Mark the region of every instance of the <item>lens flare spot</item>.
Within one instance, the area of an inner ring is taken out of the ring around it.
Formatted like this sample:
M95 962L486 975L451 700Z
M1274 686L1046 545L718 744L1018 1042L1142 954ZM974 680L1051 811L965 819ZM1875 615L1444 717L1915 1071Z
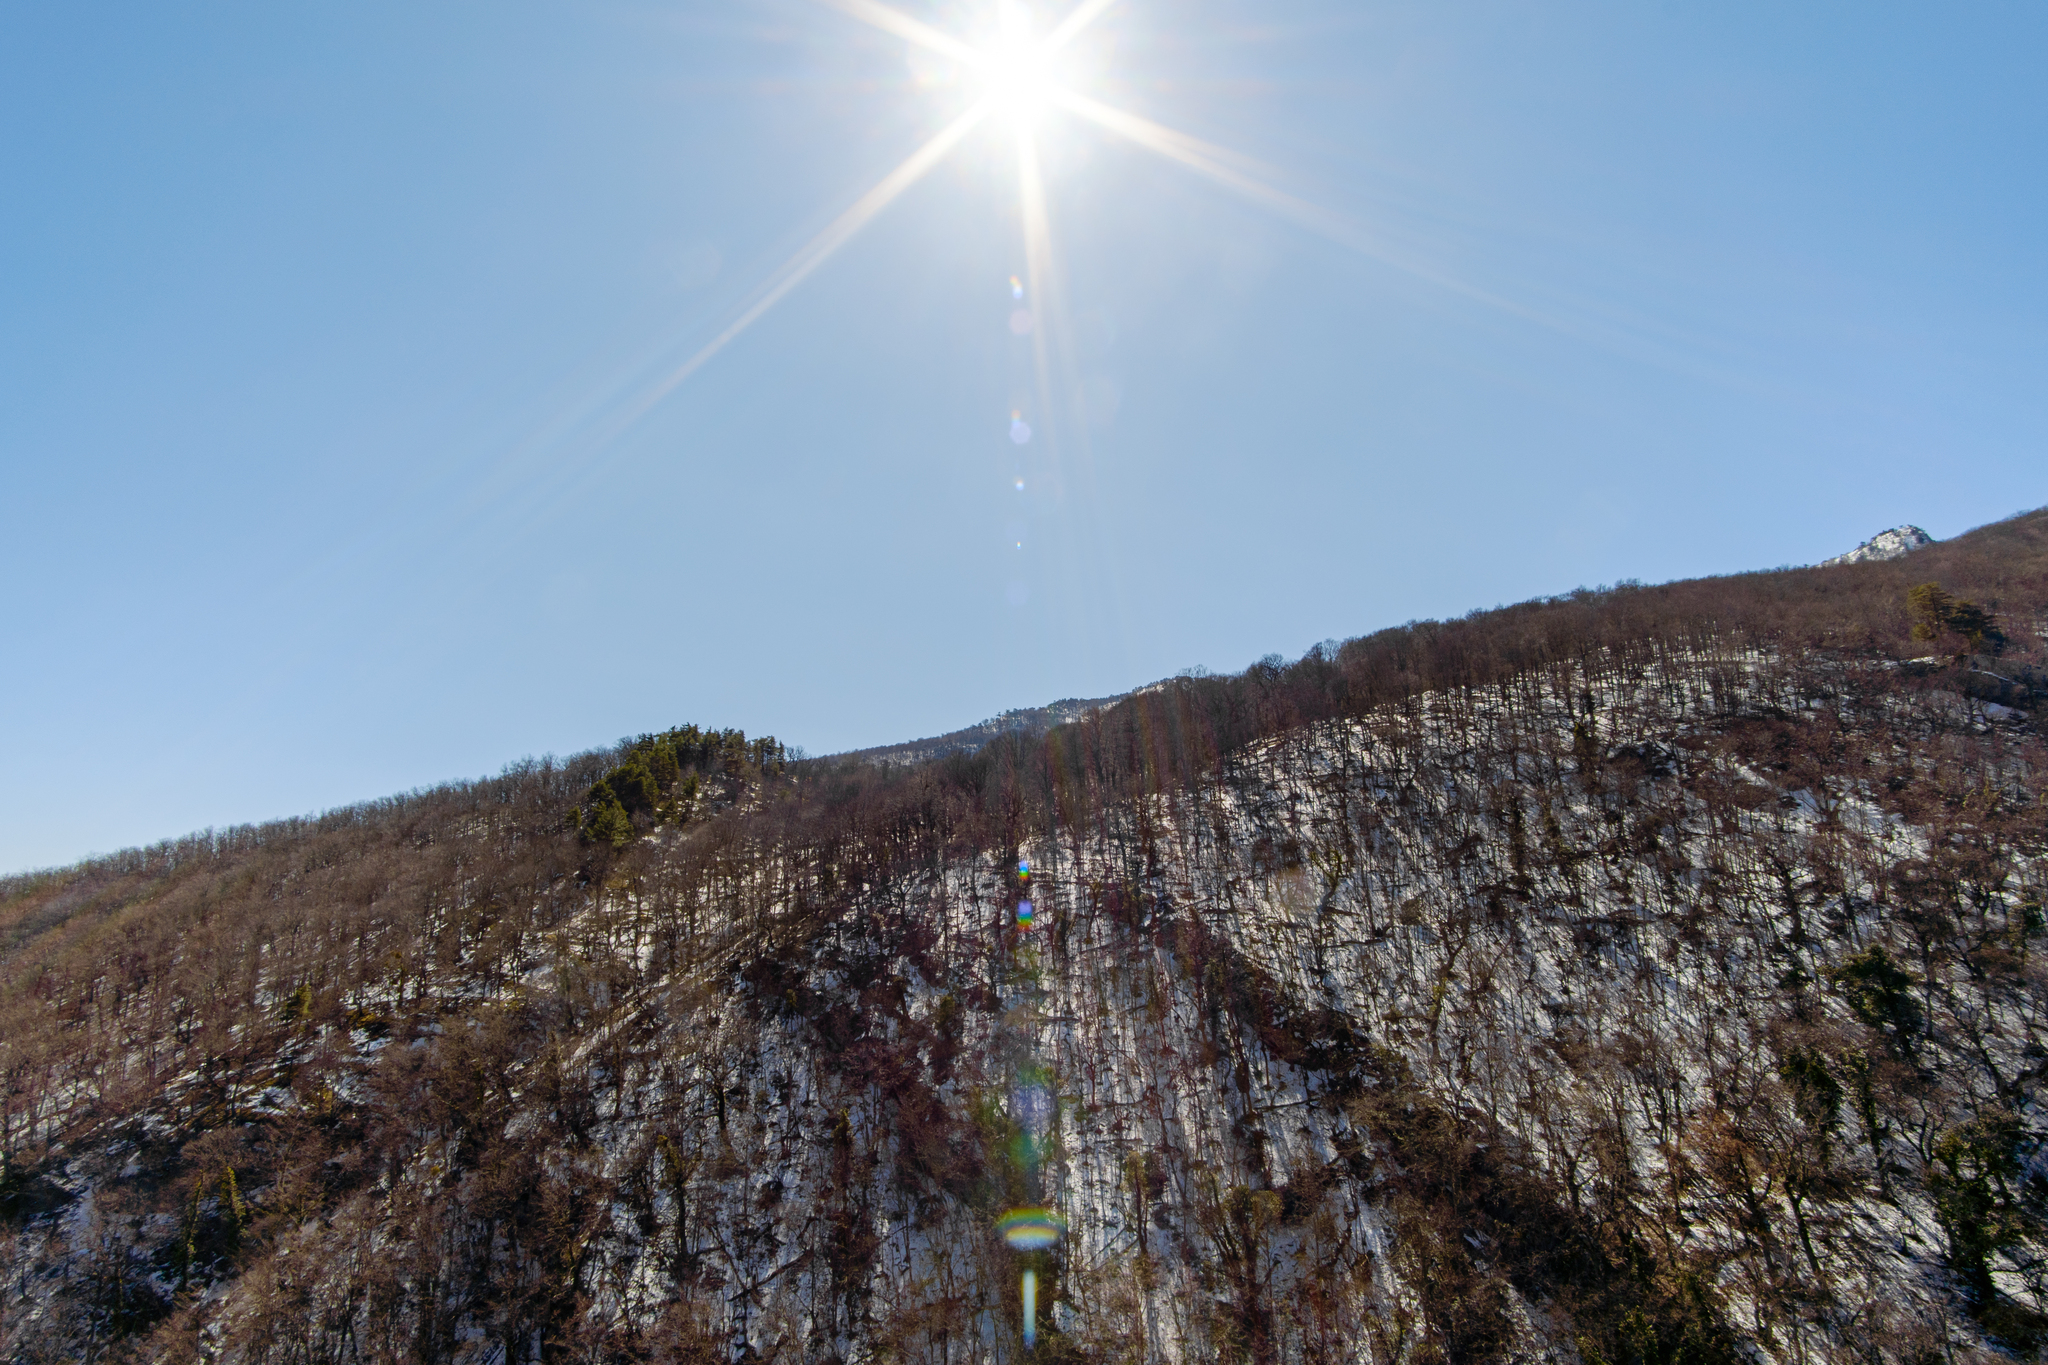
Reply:
M1000 1217L997 1226L1007 1244L1018 1250L1040 1250L1057 1242L1067 1229L1067 1221L1053 1210L1043 1207L1012 1209Z
M1050 1086L1037 1080L1026 1080L1016 1087L1010 1098L1010 1115L1033 1140L1041 1139L1050 1131L1057 1109L1057 1102Z
M1034 1347L1036 1334L1036 1299L1037 1283L1035 1271L1027 1269L1022 1274L1020 1290L1022 1314L1022 1335L1024 1347L1028 1350Z
M1026 878L1030 877L1030 866L1027 860L1020 860L1017 869L1019 877Z
M1016 336L1024 336L1030 333L1035 326L1035 317L1030 309L1020 308L1013 311L1009 319L1009 330Z
M1018 904L1015 914L1016 921L1020 929L1028 931L1034 927L1034 909L1030 901L1024 900Z
M1025 490L1025 482L1021 477L1016 479L1014 485L1015 491L1021 492Z
M1014 444L1021 446L1026 444L1030 441L1032 434L1032 428L1022 419L1021 412L1013 411L1012 418L1009 428L1009 435Z
M1009 279L1013 300L1021 301L1025 293L1024 285L1018 276L1012 275Z

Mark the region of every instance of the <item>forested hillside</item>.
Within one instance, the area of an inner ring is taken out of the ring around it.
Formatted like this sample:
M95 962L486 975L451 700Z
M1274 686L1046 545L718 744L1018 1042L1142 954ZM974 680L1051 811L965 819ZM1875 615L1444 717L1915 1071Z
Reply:
M210 834L0 883L0 1350L12 1361L1180 1361L1939 1362L2037 1356L2048 1344L2048 1119L2036 1102L2048 1047L2048 807L2042 800L2048 513L2027 514L1893 560L1583 593L1379 633L1231 677L1181 677L1054 728L909 766L791 757L776 741L686 726L593 754L298 821Z

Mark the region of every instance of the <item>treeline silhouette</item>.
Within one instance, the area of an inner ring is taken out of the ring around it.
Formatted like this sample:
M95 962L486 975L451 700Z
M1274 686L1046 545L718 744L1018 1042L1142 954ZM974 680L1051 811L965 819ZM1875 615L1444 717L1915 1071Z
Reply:
M1082 824L1104 806L1202 780L1225 757L1263 739L1318 722L1368 713L1422 693L1480 690L1527 673L1568 666L1598 676L1640 660L1741 654L1894 659L1935 658L1944 684L1979 698L2024 706L2048 689L2039 661L2048 608L2048 512L2033 512L1924 549L1905 559L1819 569L1790 569L1648 586L1632 583L1387 629L1287 662L1273 655L1235 676L1178 676L1041 737L1006 736L969 755L958 755L898 775L820 759L805 775L821 835L845 841L851 820L876 826L877 846L917 860L939 849L904 844L913 828L944 832L938 847L955 853L1010 843L1053 827ZM2003 668L1979 653L1994 619L1992 646L2015 661ZM1911 674L1900 685L1924 685L1925 674Z

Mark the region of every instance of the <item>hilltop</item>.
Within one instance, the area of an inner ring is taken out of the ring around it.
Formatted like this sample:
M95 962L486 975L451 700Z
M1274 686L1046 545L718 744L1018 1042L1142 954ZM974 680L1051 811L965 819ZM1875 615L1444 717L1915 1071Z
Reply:
M1905 525L1885 531L1858 545L1855 549L1823 561L1821 567L1896 559L1936 542L1923 530L1917 526Z

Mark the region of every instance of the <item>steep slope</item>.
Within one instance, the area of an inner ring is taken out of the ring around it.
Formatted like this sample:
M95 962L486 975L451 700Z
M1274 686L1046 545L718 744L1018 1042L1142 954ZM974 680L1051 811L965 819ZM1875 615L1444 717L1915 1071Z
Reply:
M785 764L773 743L681 730L611 753L301 823L183 842L9 884L1 906L8 1279L2 1340L13 1359L454 1360L1944 1360L2041 1341L2044 808L2039 804L2048 517L2037 513L1890 562L1589 594L1377 635L1236 678L1184 678L1052 730L898 771L850 761ZM1039 1308L1036 1346L1022 1345L1026 1270Z

